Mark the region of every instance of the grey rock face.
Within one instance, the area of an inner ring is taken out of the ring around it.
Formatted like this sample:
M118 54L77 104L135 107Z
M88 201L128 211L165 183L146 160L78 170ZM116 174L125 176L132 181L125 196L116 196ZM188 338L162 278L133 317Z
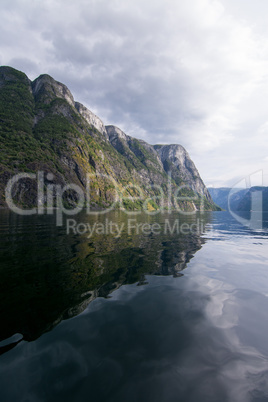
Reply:
M75 102L73 96L68 87L61 83L55 80L50 76L46 74L39 76L36 80L32 82L32 89L33 95L44 103L48 104L56 98L64 99L70 105L86 120L88 124L94 127L101 133L102 133L105 139L108 140L108 136L104 125L101 119L79 102ZM62 114L66 117L67 110L62 110Z
M108 134L107 134L105 126L101 119L88 109L82 104L78 102L75 102L75 107L76 109L79 113L88 123L89 124L96 128L97 130L103 134L106 139L108 139Z
M161 171L163 171L163 166L160 158L153 146L142 140L131 137L126 134L119 128L112 125L106 126L106 128L110 143L118 150L120 149L120 145L124 144L131 152L135 154L136 157L141 158L143 157L144 164L151 162L156 165L155 167ZM146 156L145 154L146 151Z
M32 82L28 78L25 74L9 67L0 67L0 85L10 92L10 99L18 99L16 104L10 102L11 106L8 112L2 105L7 130L24 148L23 135L16 135L20 131L31 138L33 150L26 167L31 171L41 170L46 171L52 171L58 182L72 182L85 187L87 173L99 175L92 181L92 204L101 205L105 202L113 201L112 183L103 178L111 177L120 188L127 188L127 195L133 198L137 197L137 188L141 189L146 200L152 200L150 208L157 208L155 201L165 198L164 208L170 205L167 195L171 186L175 195L176 189L181 190L183 194L191 196L194 202L186 199L181 201L181 209L194 211L201 207L201 198L207 198L204 202L207 209L216 207L213 203L209 194L195 166L186 150L180 145L151 145L144 141L127 135L119 128L112 125L105 126L100 118L80 103L76 102L68 88L48 75L42 75ZM14 172L14 166L21 166L24 162L24 155L14 163L13 150L7 148L5 158L8 162L4 172ZM29 113L25 115L25 103L20 102L21 98L28 99L27 109ZM3 175L3 189L7 177ZM137 199L132 207L138 208ZM192 192L198 193L197 200ZM177 203L174 196L171 202ZM18 86L16 80L23 84ZM8 125L10 121L14 124ZM129 183L133 184L132 188Z
M169 173L175 181L177 185L186 185L191 188L194 192L206 197L209 202L212 202L211 198L200 176L198 171L188 153L183 146L175 144L173 145L151 145L142 140L136 139L125 134L120 128L111 125L106 127L106 129L110 142L117 151L131 159L133 159L134 155L149 169L154 169L154 174L143 169L139 170L140 176L145 182L154 182L160 185L162 178L158 175L164 172Z
M164 171L163 166L158 154L155 150L153 146L149 144L142 140L126 135L120 128L111 125L105 127L111 144L116 150L131 161L135 167L137 171L135 174L135 178L142 181L147 184L152 184L154 183L160 185L163 183L163 178L161 175Z
M37 79L32 82L32 89L33 93L36 98L41 98L44 103L49 103L56 98L60 98L66 100L71 106L75 107L75 104L73 96L68 88L63 84L55 80L47 74L43 74L45 75L40 75Z
M124 133L121 129L117 127L112 125L108 125L107 127L106 125L106 129L109 140L111 144L116 144L117 141L120 140L127 142L130 137Z
M200 176L198 171L190 157L188 153L183 146L176 144L170 145L155 145L154 147L158 153L162 162L164 168L167 173L170 172L172 177L178 185L185 183L190 187L196 192L203 195L210 201L211 201L210 195Z
M183 146L175 144L173 145L157 145L153 146L142 140L135 139L127 135L120 129L114 126L106 126L106 130L111 144L120 152L126 154L134 153L137 158L142 159L144 156L144 162L147 167L154 167L159 173L163 172L170 173L172 178L176 181L177 185L186 185L192 188L196 192L206 197L211 202L211 198L200 176L198 171L188 153ZM140 143L140 147L136 145Z

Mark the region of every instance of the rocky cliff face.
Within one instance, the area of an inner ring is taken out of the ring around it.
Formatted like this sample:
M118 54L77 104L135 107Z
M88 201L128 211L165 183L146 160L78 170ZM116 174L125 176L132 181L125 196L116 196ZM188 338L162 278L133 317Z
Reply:
M169 179L173 190L182 185L182 195L197 197L195 201L179 201L180 208L184 210L198 210L202 202L206 209L216 209L194 164L183 147L179 145L152 146L144 141L131 137L115 126L105 126L100 118L74 99L68 88L48 75L42 75L32 82L28 78L25 74L9 67L0 67L0 139L2 146L0 152L0 205L5 205L4 189L8 180L15 173L44 171L45 177L45 186L52 184L65 185L72 182L85 190L87 174L91 174L90 203L95 206L102 207L110 206L114 199L114 183L121 194L129 198L123 202L123 206L130 209L144 207L144 199L150 200L146 203L150 210L158 209L161 195L167 194ZM36 189L31 180L26 180L14 188L18 205L36 205ZM71 193L65 193L66 201L70 204L75 203L75 196ZM48 172L53 179L47 180ZM171 200L173 206L175 201Z
M80 115L86 120L88 124L94 127L103 135L105 139L108 139L108 137L105 126L101 119L79 102L75 102L75 107Z
M137 158L143 162L148 168L160 169L160 172L164 172L163 166L158 154L155 150L153 146L149 144L142 140L134 138L125 134L122 130L117 127L111 125L106 127L107 133L109 137L110 142L117 151L123 154L126 152L132 153Z
M171 171L172 176L177 184L180 185L183 183L187 183L195 192L201 194L211 201L210 195L203 182L200 176L198 171L195 166L188 153L181 145L174 144L172 145L165 145L163 146L157 145L153 147L157 150L164 168L166 172Z
M74 99L71 93L67 87L63 84L59 82L54 80L53 78L46 74L40 76L35 80L31 84L33 94L36 100L45 104L48 104L56 98L60 98L66 100L70 105L74 107L75 105Z

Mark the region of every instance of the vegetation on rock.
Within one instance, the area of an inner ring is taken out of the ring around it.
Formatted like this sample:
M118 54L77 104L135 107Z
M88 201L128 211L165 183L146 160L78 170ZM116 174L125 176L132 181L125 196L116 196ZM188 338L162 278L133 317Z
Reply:
M143 209L146 198L148 210L159 209L161 190L166 195L168 191L168 182L171 181L172 191L176 191L178 186L183 186L178 196L195 197L195 200L172 200L172 205L178 204L182 210L198 210L201 204L207 209L217 209L187 152L180 145L160 146L152 146L143 141L130 137L114 126L103 127L101 132L84 117L87 110L82 104L78 109L68 88L47 75L42 75L32 82L24 74L10 67L0 67L0 205L5 206L5 186L12 175L22 172L32 172L43 171L45 175L45 187L49 184L58 184L63 186L69 183L74 183L86 191L87 174L91 174L90 201L93 206L107 207L114 202L114 182L119 193L124 199L120 206L129 209ZM36 205L37 199L36 185L28 179L23 183L19 183L13 193L18 205L27 206ZM67 204L72 205L75 201L74 195L70 192L65 194ZM99 128L103 123L89 110L88 114L96 117ZM54 176L50 182L46 178L48 173ZM141 198L137 187L143 192Z

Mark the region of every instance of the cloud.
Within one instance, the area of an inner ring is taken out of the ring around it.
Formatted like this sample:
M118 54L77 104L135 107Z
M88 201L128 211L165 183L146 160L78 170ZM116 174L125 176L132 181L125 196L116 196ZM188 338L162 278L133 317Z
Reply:
M1 39L0 62L23 70L33 79L41 73L48 73L68 86L76 98L100 116L106 123L118 125L129 134L153 143L180 143L185 146L196 163L205 181L226 180L245 173L248 167L255 167L254 161L249 164L248 158L254 148L256 161L266 147L265 136L258 136L258 143L254 139L254 134L267 121L265 108L268 90L267 79L267 62L268 48L265 35L255 28L254 21L260 21L255 10L251 18L251 7L247 4L241 15L235 6L240 0L223 2L216 0L192 0L183 3L172 0L141 1L113 0L109 1L79 0L75 2L58 0L42 2L31 0L15 0L1 3Z

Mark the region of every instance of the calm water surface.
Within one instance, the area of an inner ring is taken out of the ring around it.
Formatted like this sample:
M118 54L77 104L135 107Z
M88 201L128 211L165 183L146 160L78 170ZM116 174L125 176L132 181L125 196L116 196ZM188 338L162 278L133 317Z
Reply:
M255 232L240 225L226 211L185 217L176 214L151 217L145 215L133 217L139 222L157 223L164 229L166 219L174 223L177 218L182 223L202 225L203 234L197 233L130 233L125 227L120 237L104 234L82 235L66 234L66 227L56 227L54 216L20 217L2 209L0 218L0 400L6 402L68 401L117 402L150 401L154 402L203 401L254 402L268 401L268 228ZM127 217L123 213L113 212L107 216L110 221L127 225ZM80 215L79 220L91 224L105 221L106 215L91 217Z

